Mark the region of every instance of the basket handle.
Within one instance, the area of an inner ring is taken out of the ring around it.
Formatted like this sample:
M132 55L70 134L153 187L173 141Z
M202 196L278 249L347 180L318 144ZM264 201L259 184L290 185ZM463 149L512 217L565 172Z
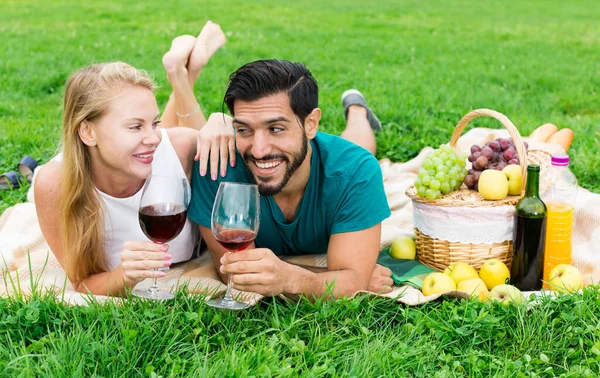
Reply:
M461 134L469 122L476 118L485 116L497 119L508 131L514 143L519 159L523 179L522 184L521 193L524 193L526 182L527 152L523 143L522 137L517 129L511 121L503 114L490 109L477 109L471 111L461 119L453 131L450 142L450 146L455 147Z

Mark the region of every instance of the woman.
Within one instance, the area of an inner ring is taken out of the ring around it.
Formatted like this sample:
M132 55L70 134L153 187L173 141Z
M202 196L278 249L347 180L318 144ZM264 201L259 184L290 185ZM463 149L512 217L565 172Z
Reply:
M159 129L159 110L153 93L154 83L145 73L121 62L98 64L77 71L68 79L64 99L62 153L43 166L36 175L34 186L35 203L41 229L47 242L77 291L103 295L121 295L144 279L165 276L164 272L153 270L189 259L198 240L197 229L189 220L180 235L166 246L146 241L137 220L142 188L146 177L153 172L185 175L190 180L193 160L200 158L206 168L207 147L212 147L211 156L221 152L221 171L226 169L228 151L233 149L233 135L231 125L224 122L211 122L210 130L195 131L206 123L191 89L203 66L225 40L219 26L209 22L197 39L191 36L177 37L163 60L173 91L162 120L172 126L184 125L189 127ZM201 152L197 155L197 142Z

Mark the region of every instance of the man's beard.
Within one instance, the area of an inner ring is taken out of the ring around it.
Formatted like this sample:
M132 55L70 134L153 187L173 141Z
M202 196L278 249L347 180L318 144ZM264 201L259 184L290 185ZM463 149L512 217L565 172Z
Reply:
M305 160L308 150L308 138L303 134L302 148L298 153L294 154L292 162L283 154L271 154L259 159L254 158L249 152L244 153L243 158L247 165L252 161L266 161L279 159L284 161L287 165L287 167L283 179L277 184L273 186L267 183L274 178L268 177L255 176L253 172L255 182L258 184L260 196L274 196L281 192L287 184L293 175ZM259 179L262 183L258 183Z

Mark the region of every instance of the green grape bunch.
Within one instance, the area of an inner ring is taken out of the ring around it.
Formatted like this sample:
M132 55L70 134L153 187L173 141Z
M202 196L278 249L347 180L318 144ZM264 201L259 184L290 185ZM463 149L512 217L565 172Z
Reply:
M415 182L415 187L419 196L433 200L460 188L467 173L466 164L467 155L459 156L454 148L447 144L443 144L428 155L423 162Z

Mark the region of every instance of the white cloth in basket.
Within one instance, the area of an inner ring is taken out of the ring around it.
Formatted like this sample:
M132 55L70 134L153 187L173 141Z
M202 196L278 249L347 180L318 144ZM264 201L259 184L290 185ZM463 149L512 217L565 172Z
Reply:
M477 207L450 207L430 205L414 201L413 206L413 224L421 232L431 238L466 244L487 244L500 243L513 239L514 217L515 210L514 206Z

